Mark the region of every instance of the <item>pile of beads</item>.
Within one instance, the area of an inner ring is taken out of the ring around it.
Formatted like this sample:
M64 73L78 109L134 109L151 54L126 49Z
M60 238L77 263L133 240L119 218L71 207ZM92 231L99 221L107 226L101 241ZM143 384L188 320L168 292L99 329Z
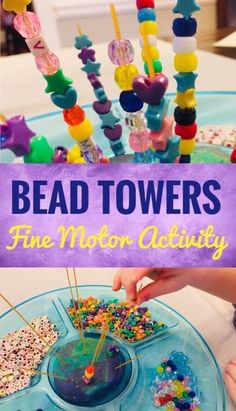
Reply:
M47 82L46 93L51 93L51 99L54 104L63 110L64 120L68 125L69 133L74 140L76 140L87 164L88 163L97 163L104 162L103 154L101 150L95 143L92 137L93 127L89 120L85 118L85 112L76 104L77 100L77 93L75 88L71 86L73 81L64 75L58 57L50 51L41 33L41 26L38 16L33 12L26 11L26 6L32 1L22 1L21 3L14 1L4 0L3 4L3 8L7 10L13 11L17 14L14 20L14 27L25 39L27 45L34 56L37 67ZM35 144L32 148L35 149Z
M200 411L200 401L198 389L196 385L196 379L189 365L188 357L182 352L173 351L171 354L169 360L167 357L163 358L161 364L158 365L156 369L156 374L154 379L150 388L154 404L157 408L162 407L163 410L168 411L180 411L187 410Z
M136 0L138 12L138 20L140 24L142 55L145 64L144 66L147 76L137 76L132 84L135 92L142 101L149 104L145 115L147 120L147 126L151 131L149 137L151 141L151 147L154 159L158 159L162 163L171 163L175 161L178 156L179 152L178 148L179 144L179 139L175 137L171 138L173 134L173 122L171 118L166 117L170 100L164 97L168 86L168 79L162 72L162 65L159 59L160 55L159 51L156 46L157 40L158 26L156 20L155 4L153 0Z
M191 154L194 150L195 146L195 137L197 132L196 115L195 82L197 75L195 71L198 65L198 59L195 53L197 43L195 36L197 29L197 22L195 18L191 17L193 12L200 10L200 7L192 0L185 2L178 0L172 12L182 14L183 18L176 18L173 23L173 30L174 34L173 45L173 49L176 54L174 60L174 64L175 68L178 73L174 77L177 82L177 95L175 101L177 105L174 115L176 123L175 133L181 137L180 146L180 163L191 163Z
M98 299L93 297L79 300L79 305L75 300L74 304L71 302L68 308L68 313L75 327L79 329L81 322L81 316L84 329L100 329L109 316L109 331L120 337L128 342L136 342L144 339L147 337L167 329L167 326L161 321L153 320L150 312L147 307L137 307L139 306L130 307L129 302L120 302L116 299L112 299L107 301ZM75 307L78 309L75 313Z
M105 90L101 82L98 77L101 77L100 70L101 64L96 61L96 51L90 47L94 45L87 35L81 34L75 38L75 48L80 50L78 57L84 65L82 69L87 75L87 77L90 82L97 100L93 103L93 107L94 111L98 114L102 122L102 126L101 127L104 133L105 137L109 139L111 148L115 155L122 155L125 153L123 144L121 140L122 131L122 127L120 123L120 119L113 114L112 109L112 102L108 98L106 94Z
M29 386L32 378L36 373L35 371L42 362L49 349L39 337L38 337L29 326L12 332L3 337L0 341L0 397L8 396ZM48 344L50 347L54 345L58 338L58 333L55 329L55 326L50 322L46 316L34 318L31 322L31 324Z

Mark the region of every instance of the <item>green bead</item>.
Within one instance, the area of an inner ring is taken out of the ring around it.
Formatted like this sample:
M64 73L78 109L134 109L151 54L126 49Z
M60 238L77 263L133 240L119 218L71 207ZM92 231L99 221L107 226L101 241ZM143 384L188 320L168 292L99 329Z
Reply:
M36 136L31 139L30 146L30 152L26 155L24 157L24 162L27 163L36 163L51 164L54 153L54 149L50 146L46 138L42 136Z
M70 78L66 77L63 72L60 68L55 74L51 75L45 75L43 76L47 82L47 86L45 90L46 93L57 93L61 95L64 95L66 90L73 82Z
M162 64L160 60L154 60L153 63L153 65L155 73L161 73L163 69ZM147 75L149 75L148 65L146 62L144 65L144 69Z
M184 398L188 398L189 396L187 392L185 391L183 391L182 395Z

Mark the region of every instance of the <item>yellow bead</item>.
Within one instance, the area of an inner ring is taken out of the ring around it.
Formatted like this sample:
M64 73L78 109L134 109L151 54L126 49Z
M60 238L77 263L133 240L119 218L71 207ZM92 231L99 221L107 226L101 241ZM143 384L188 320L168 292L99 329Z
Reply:
M117 67L115 71L115 80L118 85L121 89L122 90L126 91L134 89L133 88L133 84L134 78L138 76L139 74L138 70L136 66L132 64L129 64L131 65Z
M157 37L158 31L158 26L156 22L152 21L143 21L139 26L139 30L142 35L144 34L149 35L156 35Z
M191 72L195 71L198 65L198 58L196 54L194 53L190 53L192 54L176 54L174 60L174 65L177 72L188 73L186 72Z
M159 374L160 372L160 374L164 372L164 368L162 366L158 366L160 367L156 367L158 368L156 369Z
M181 156L182 155L189 155L194 151L196 143L195 139L190 139L192 140L180 140L180 145L179 147Z
M83 157L80 149L78 145L77 144L70 150L69 151L67 155L67 162L71 164L85 164L85 161Z
M197 103L196 99L195 98L195 89L188 89L188 90L182 93L183 92L177 92L175 102L179 107L183 109L192 108L196 107Z
M150 47L149 49L149 53L151 56L152 60L159 60L160 56L160 54L159 50L155 47ZM142 50L142 58L144 62L147 62L149 57L148 58L147 54L145 50Z
M82 142L86 140L92 135L93 131L93 126L90 120L86 119L78 125L69 127L69 132L72 138L77 141L80 142Z
M33 1L31 0L4 0L2 6L4 10L8 11L12 11L16 13L21 13L25 11L27 6L28 5Z

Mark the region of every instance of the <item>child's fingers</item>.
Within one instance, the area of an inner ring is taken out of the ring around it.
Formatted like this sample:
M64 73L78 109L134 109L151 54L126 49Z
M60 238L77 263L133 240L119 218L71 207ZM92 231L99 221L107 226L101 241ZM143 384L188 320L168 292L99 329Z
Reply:
M235 405L236 405L236 383L234 379L226 372L224 374L224 380L229 394L231 398Z
M119 270L116 274L113 280L113 285L112 289L115 291L119 291L121 289L122 285L121 278L122 270Z
M140 304L153 298L170 293L176 291L177 291L178 288L174 278L167 279L165 278L161 278L160 276L160 278L143 288L139 293L137 299L137 303Z
M228 375L232 376L231 377L235 382L235 390L236 388L236 365L234 363L230 362L226 365L225 370L225 371Z

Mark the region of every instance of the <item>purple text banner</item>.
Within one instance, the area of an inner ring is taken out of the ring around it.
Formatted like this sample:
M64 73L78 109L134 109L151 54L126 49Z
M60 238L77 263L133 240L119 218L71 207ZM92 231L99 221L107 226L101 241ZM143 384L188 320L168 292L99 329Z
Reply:
M112 266L135 267L182 267L211 266L236 267L236 165L137 165L133 164L77 166L43 165L17 165L0 165L1 180L0 189L0 267L108 267Z

